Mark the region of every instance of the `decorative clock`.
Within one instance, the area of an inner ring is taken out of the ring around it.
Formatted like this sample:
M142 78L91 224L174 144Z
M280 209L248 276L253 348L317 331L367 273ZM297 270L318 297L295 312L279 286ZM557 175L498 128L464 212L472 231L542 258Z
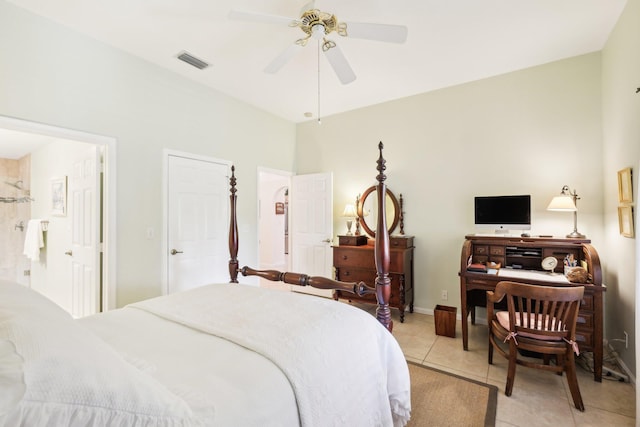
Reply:
M553 257L545 257L542 261L541 265L543 269L548 271L552 274L556 273L554 271L557 266L558 262L557 258Z

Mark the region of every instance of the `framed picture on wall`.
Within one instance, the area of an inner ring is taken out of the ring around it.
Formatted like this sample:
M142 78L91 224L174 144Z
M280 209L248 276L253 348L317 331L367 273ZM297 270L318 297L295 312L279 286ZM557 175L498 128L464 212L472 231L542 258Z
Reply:
M66 176L62 177L56 178L51 179L51 214L57 216L66 216L67 212L67 177Z
M618 208L619 224L620 234L625 237L634 237L633 211L633 208L630 206L619 206Z
M618 185L619 203L633 203L632 182L632 172L631 168L626 168L618 171Z

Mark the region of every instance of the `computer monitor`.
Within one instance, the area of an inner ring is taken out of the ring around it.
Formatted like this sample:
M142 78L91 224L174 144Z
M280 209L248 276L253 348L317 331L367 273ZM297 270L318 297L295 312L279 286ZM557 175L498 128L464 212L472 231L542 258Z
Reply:
M476 196L474 199L474 219L476 228L481 229L494 229L496 233L508 233L509 230L531 230L531 195L508 195L506 196Z

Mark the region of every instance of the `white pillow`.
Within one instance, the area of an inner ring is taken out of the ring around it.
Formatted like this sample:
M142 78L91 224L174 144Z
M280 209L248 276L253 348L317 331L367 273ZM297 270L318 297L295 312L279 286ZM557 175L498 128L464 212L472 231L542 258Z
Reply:
M71 318L65 311L43 296L21 285L0 281L0 342L5 353L4 358L13 361L14 368L10 376L0 377L0 394L15 389L12 393L14 399L0 400L0 426L104 426L185 426L200 425L186 403L155 380L126 362L107 344ZM16 367L22 359L21 376ZM16 401L22 386L23 396Z

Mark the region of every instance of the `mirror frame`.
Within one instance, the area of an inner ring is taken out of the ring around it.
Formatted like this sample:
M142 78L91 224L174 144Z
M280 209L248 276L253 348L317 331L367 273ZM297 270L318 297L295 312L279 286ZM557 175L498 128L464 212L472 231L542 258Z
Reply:
M375 238L375 231L368 226L363 215L363 206L366 199L371 193L377 195L377 186L375 185L366 189L358 201L357 212L360 224L366 233ZM394 217L388 229L390 235L394 231L400 221L401 215L401 209L400 204L394 193L386 187L386 193L389 197L393 205L394 211ZM387 224L389 224L389 218L387 218Z

